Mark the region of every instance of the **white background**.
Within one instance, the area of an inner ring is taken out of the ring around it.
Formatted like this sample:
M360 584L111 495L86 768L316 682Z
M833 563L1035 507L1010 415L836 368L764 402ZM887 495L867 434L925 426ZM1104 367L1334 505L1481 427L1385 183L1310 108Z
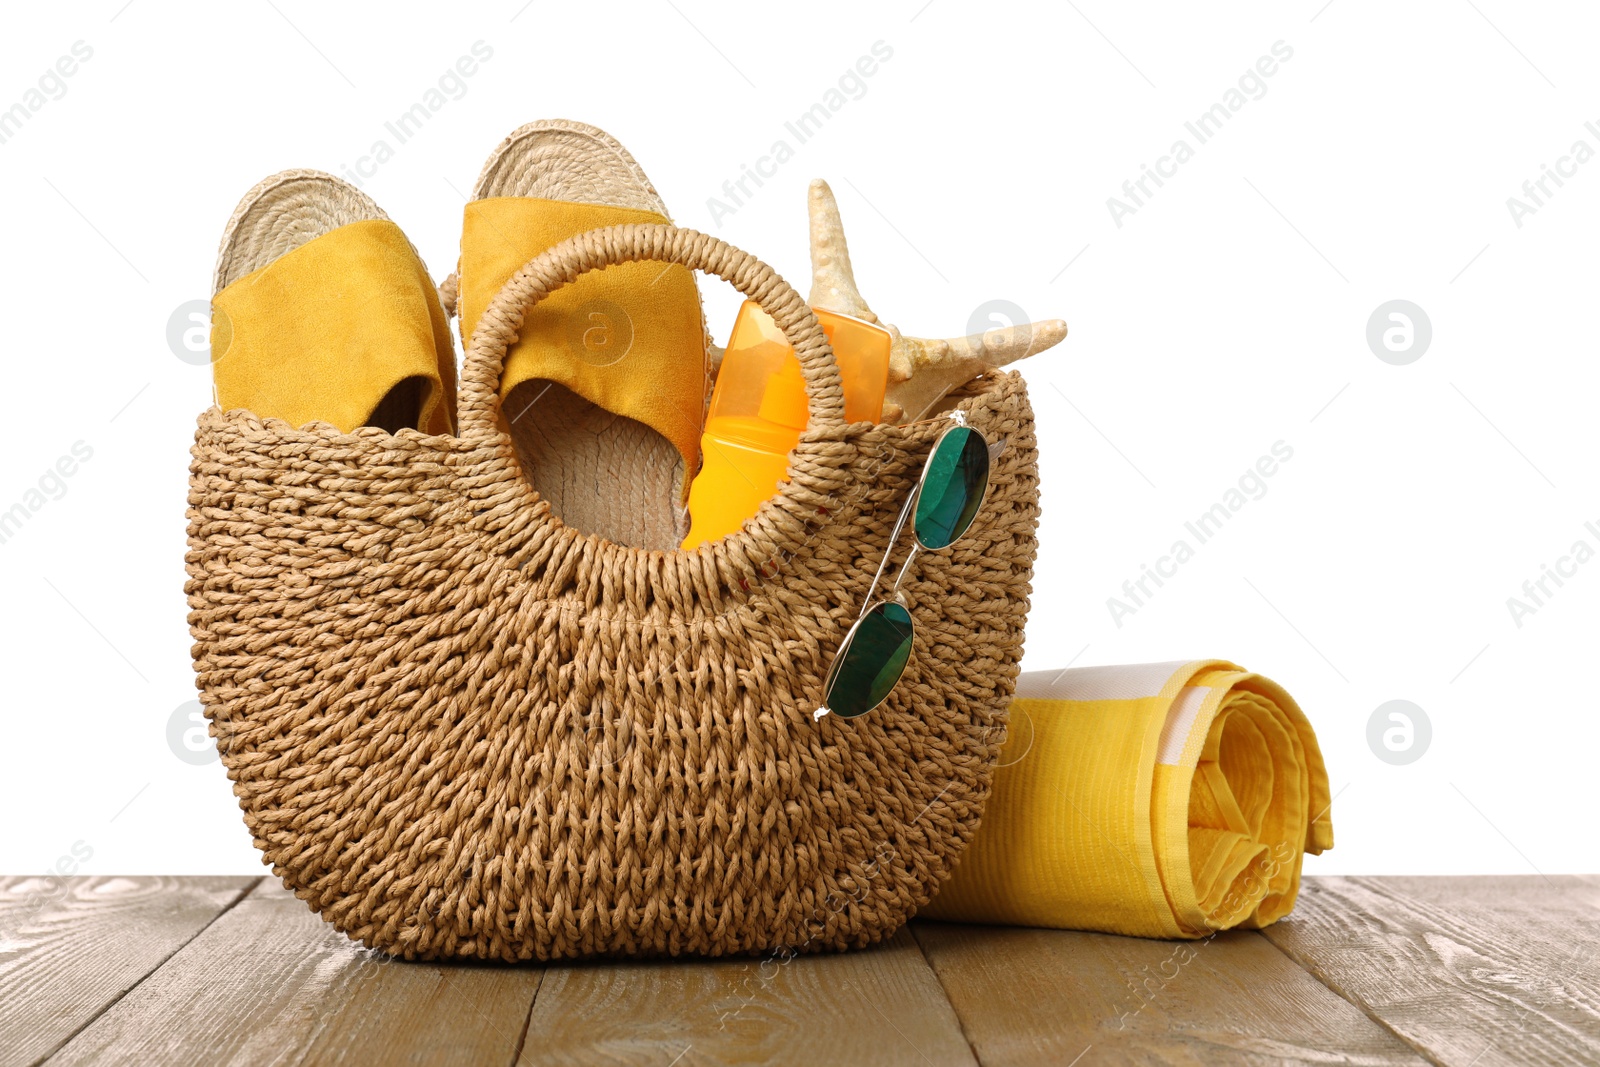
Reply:
M0 552L5 605L0 871L42 872L80 841L93 850L83 873L259 871L220 763L187 764L168 747L168 718L194 696L183 595L184 501L193 418L209 401L209 371L176 358L165 334L177 306L208 297L217 238L239 195L276 169L349 167L479 39L494 55L364 186L407 231L438 276L454 263L463 194L500 138L531 118L570 117L602 126L632 148L680 223L714 232L762 256L806 290L806 182L824 175L839 194L863 291L878 313L913 333L963 334L974 309L996 297L1071 324L1067 342L1026 365L1043 447L1044 515L1026 668L1223 656L1278 679L1302 702L1318 731L1333 780L1338 848L1306 864L1310 873L1600 871L1600 837L1591 830L1597 702L1592 677L1600 561L1588 564L1518 628L1505 603L1600 521L1595 475L1594 245L1600 160L1583 167L1518 228L1505 201L1583 137L1600 112L1593 12L1483 0L1390 5L1366 0L1149 9L1110 4L841 3L781 16L753 3L531 4L382 5L380 16L307 0L107 3L13 6L0 42L0 109L17 102L79 40L94 54L0 151L6 309L0 511L17 502L80 439L94 455ZM1114 623L1107 602L1280 439L1294 458L1137 613ZM717 225L707 203L881 39L893 57L753 198ZM1405 367L1379 361L1364 338L1369 315L1391 298L1417 302L1432 320L1431 348ZM1389 699L1413 700L1432 721L1432 745L1413 764L1390 766L1367 747L1368 716ZM1279 40L1294 53L1211 141L1199 146L1182 126L1215 103ZM1184 136L1195 156L1119 229L1106 201ZM707 286L711 321L726 332L736 298Z

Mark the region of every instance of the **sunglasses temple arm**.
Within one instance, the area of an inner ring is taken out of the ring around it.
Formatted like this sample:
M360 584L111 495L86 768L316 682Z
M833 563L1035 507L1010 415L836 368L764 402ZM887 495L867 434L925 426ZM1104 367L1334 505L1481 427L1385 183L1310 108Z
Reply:
M858 618L863 617L873 602L873 595L886 568L912 509L920 493L920 485L913 491L903 507L892 530L889 543L864 599Z

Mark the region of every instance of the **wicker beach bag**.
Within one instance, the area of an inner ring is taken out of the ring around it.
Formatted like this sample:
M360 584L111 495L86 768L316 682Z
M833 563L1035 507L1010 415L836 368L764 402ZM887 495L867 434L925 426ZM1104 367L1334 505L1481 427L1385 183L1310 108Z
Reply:
M801 297L766 265L712 237L668 225L626 225L580 234L529 263L497 294L470 343L463 370L458 438L287 423L214 408L200 416L191 468L186 589L201 698L253 840L284 884L341 931L373 948L407 958L526 959L833 950L869 945L891 934L939 888L974 829L989 791L1020 656L1036 543L1037 463L1032 412L1020 376L996 372L972 382L959 400L970 424L1000 446L987 499L969 533L945 553L920 554L905 585L917 629L911 662L886 705L859 719L813 718L831 656L857 614L898 513L944 420L901 426L845 423L838 371L821 329ZM632 550L566 527L525 481L497 416L501 362L529 307L584 272L638 259L676 263L718 275L764 306L800 352L812 421L792 457L791 479L741 532L689 552Z

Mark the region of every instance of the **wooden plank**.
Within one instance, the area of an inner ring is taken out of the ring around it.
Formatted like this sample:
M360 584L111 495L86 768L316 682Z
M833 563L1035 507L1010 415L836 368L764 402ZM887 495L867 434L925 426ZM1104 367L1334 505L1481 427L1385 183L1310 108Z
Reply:
M375 956L340 935L275 882L266 881L64 1047L49 1064L142 1063L243 1064L453 1062L511 1064L543 971L536 967L410 963Z
M1167 942L1079 932L918 922L912 927L961 1021L962 1027L984 1067L1016 1065L1205 1064L1424 1064L1412 1049L1316 980L1255 932L1230 932L1199 942Z
M955 1016L914 940L903 930L880 947L840 955L727 959L600 963L550 967L533 1008L521 1064L779 1064L970 1065L975 1062Z
M278 1063L464 1061L498 1063L842 1062L968 1064L1094 1063L1323 1063L1479 1065L1600 1064L1600 877L1308 879L1295 915L1262 934L1234 933L1197 943L1158 942L1096 934L919 923L875 951L804 958L585 963L547 968L389 962L350 944L270 880L230 908L255 878L0 879L0 1063L175 1062Z
M0 879L0 1046L0 1062L33 1063L48 1055L179 949L253 886L257 878L81 877L66 878L14 877Z
M1592 1065L1600 1062L1600 884L1586 877L1472 877L1454 878L1377 877L1311 879L1293 916L1266 932L1272 941L1338 992L1363 1007L1439 1063L1447 1065Z

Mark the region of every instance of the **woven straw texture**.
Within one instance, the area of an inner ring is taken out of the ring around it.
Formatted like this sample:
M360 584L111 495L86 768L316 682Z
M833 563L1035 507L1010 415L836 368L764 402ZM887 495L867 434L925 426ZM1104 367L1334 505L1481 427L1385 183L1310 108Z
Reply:
M345 224L370 219L389 219L373 199L341 179L316 170L296 169L283 171L262 180L243 196L224 229L214 280L214 293L308 242Z
M1031 411L1020 376L996 373L972 383L960 403L971 425L1003 445L986 502L968 535L943 554L920 554L904 587L917 625L913 658L887 705L857 720L812 720L831 655L857 613L894 521L943 422L901 426L843 423L838 373L817 322L796 292L756 259L702 234L667 226L617 226L568 240L524 267L492 303L466 354L458 438L287 424L214 408L200 416L191 471L187 592L199 689L254 842L285 884L340 930L374 948L409 958L549 959L598 955L729 954L864 947L892 933L938 889L975 827L989 790L1021 651L1037 519L1037 460ZM688 553L628 549L565 527L529 486L495 417L500 362L527 306L584 271L635 259L675 262L720 275L767 309L801 353L813 421L792 458L792 479L743 531Z

